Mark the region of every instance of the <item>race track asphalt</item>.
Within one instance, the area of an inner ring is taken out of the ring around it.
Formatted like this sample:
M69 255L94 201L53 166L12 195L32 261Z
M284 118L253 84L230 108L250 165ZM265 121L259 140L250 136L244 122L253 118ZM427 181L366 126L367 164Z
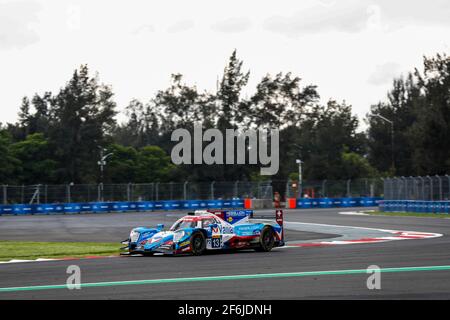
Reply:
M279 248L267 253L244 251L236 253L210 254L198 257L189 256L173 257L162 256L144 257L120 257L6 264L0 264L0 299L235 299L450 299L450 269L439 270L438 266L450 266L450 219L374 216L340 215L338 211L351 211L356 209L285 210L285 221L320 224L319 232L287 230L287 240L333 239L338 236L330 225L440 233L442 237L374 243L317 247ZM0 240L75 241L119 241L126 237L131 227L159 223L168 225L183 213L129 213L125 214L96 214L55 216L0 216ZM76 290L51 288L44 290L1 292L1 288L50 285L65 285L68 275L66 271L69 265L78 265L81 270L81 283L121 282L106 286L86 287ZM381 273L381 290L371 290L367 289L367 280L370 275L363 271L373 264L382 268L404 268L394 272ZM259 274L300 273L304 276L271 277ZM198 277L235 276L229 279L216 278L211 281L199 281ZM156 279L153 283L140 283L128 284L123 281ZM301 272L337 271L360 270L356 272L319 273L305 274ZM432 266L428 271L414 271L412 267ZM172 283L161 279L174 279L195 278L188 281L177 281Z

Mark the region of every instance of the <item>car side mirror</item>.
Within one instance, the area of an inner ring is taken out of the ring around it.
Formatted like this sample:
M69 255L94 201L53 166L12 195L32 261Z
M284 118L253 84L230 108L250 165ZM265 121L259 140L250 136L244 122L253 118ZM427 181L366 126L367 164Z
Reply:
M157 229L160 231L164 229L164 224L157 224Z

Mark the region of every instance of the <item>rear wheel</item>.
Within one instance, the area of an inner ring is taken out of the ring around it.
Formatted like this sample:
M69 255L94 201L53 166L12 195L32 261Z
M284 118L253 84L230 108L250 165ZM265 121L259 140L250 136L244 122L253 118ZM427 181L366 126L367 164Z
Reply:
M259 247L255 248L255 251L262 252L269 252L274 246L275 241L273 229L269 226L265 226L262 230L260 236L260 240Z
M201 232L195 232L191 237L190 243L191 245L192 254L198 256L198 255L202 255L206 249L206 240L204 234Z

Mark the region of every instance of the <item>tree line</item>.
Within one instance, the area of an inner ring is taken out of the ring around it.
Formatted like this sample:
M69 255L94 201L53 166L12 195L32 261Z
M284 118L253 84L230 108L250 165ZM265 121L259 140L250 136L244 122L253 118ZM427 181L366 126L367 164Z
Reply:
M243 91L247 86L250 74L234 51L227 62L216 92L200 90L194 85L186 84L181 74L173 74L168 88L159 91L146 101L132 100L125 108L125 121L119 123L116 118L118 113L112 88L100 82L98 74L92 76L87 65L80 66L65 85L56 93L46 92L22 99L17 122L0 125L0 184L65 183L98 183L100 178L99 167L100 151L111 154L105 167L104 182L111 183L170 181L279 180L298 178L296 159L303 159L304 178L309 180L332 179L349 179L398 175L448 174L450 163L449 119L450 115L450 58L443 54L424 58L423 70L416 70L395 80L386 100L373 105L366 117L368 128L362 132L358 131L359 120L352 112L352 105L330 99L325 105L320 103L318 88L314 85L305 85L301 78L290 73L268 74L261 79L252 95L244 98ZM233 128L280 128L280 171L273 177L259 176L259 165L172 165L169 153L176 142L171 141L171 133L178 128L192 130L195 122L201 122L204 128L217 128L222 131ZM394 147L392 150L390 126L373 115L382 116L394 122Z

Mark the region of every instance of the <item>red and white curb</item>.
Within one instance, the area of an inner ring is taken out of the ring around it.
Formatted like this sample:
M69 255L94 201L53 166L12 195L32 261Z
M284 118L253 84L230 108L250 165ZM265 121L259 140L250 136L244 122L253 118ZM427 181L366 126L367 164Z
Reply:
M294 243L289 243L285 246L286 248L293 247L307 247L330 246L338 245L357 244L378 243L383 242L399 240L426 239L440 237L442 236L442 234L436 233L432 233L409 231L403 231L380 229L373 229L376 230L391 233L392 236L377 237L369 238L365 238L345 240L320 241L316 242Z

